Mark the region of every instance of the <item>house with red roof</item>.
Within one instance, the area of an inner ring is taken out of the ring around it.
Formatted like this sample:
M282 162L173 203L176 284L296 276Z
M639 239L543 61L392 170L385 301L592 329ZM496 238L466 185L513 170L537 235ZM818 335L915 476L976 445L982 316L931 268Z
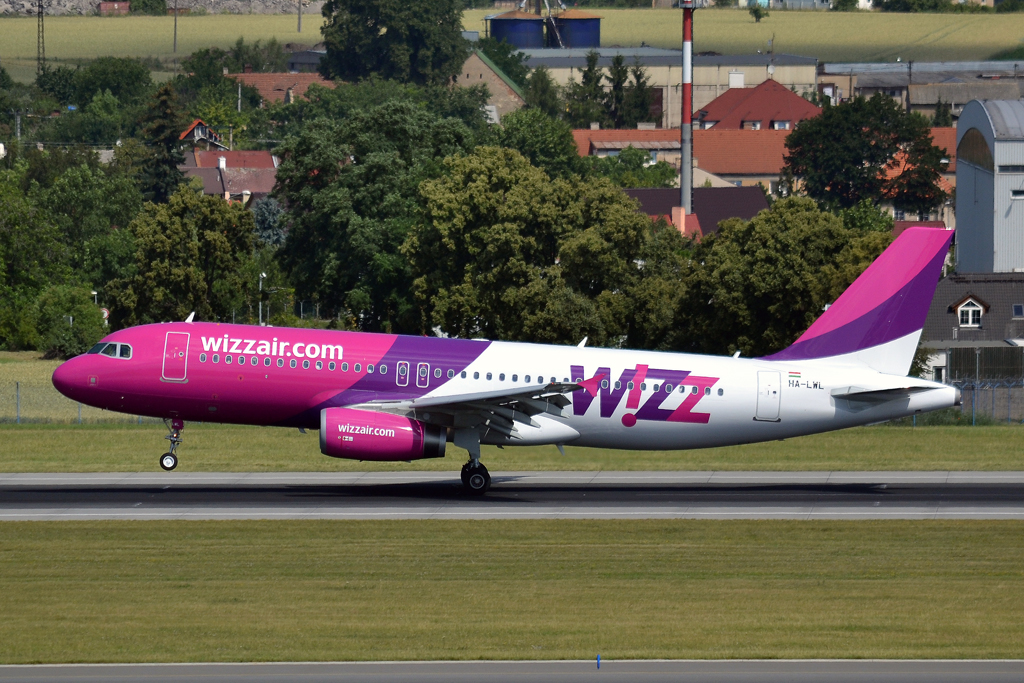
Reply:
M819 115L821 109L774 80L769 79L752 88L731 88L699 110L694 116L700 128L759 130L792 130L800 121Z
M298 98L305 97L310 86L314 84L323 87L332 89L336 87L334 82L323 78L317 73L260 73L249 72L243 73L224 74L227 78L231 78L257 90L262 98L264 107L267 103L283 102L287 104L295 102Z
M184 143L190 144L194 147L201 145L205 145L208 151L211 146L216 150L226 150L227 146L223 144L222 138L200 119L196 119L179 135L179 140Z

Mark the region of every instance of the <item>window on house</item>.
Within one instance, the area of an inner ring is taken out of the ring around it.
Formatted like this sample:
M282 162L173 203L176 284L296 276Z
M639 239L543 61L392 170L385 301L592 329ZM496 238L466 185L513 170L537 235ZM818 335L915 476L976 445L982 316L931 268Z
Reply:
M752 121L746 121L742 122L742 128L750 130L761 130L761 120L754 120Z
M790 121L786 120L777 121L773 121L772 125L773 129L778 130L790 130Z
M972 300L968 300L958 308L959 323L961 327L980 327L982 315L982 307Z
M1012 304L1012 314L1014 318L1024 318L1024 304Z
M1020 200L1024 199L1024 190L1011 190L1011 200Z
M906 214L904 210L894 209L894 220L901 221L906 220Z

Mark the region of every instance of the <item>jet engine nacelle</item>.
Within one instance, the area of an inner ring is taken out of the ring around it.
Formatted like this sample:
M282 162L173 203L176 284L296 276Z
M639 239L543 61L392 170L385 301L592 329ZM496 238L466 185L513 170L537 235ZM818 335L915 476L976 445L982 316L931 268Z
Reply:
M427 458L445 457L446 430L401 416L371 411L345 408L328 408L321 411L320 444L322 453L332 457L372 461L404 461Z

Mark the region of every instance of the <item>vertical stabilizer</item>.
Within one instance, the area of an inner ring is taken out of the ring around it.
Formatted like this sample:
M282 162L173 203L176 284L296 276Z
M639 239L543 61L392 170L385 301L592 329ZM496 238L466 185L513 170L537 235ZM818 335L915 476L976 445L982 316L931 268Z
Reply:
M906 375L909 370L953 234L951 230L915 227L904 231L811 326L794 344L782 351L767 357L768 360L805 360L827 358L863 364L883 373Z

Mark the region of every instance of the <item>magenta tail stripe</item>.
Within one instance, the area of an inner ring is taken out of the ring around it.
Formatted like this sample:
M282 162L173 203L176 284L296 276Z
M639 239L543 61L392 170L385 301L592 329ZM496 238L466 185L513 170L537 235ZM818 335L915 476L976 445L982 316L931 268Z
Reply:
M915 332L923 327L953 232L931 228L910 228L901 235L792 346L766 358L773 360L796 360L836 356L880 345Z

